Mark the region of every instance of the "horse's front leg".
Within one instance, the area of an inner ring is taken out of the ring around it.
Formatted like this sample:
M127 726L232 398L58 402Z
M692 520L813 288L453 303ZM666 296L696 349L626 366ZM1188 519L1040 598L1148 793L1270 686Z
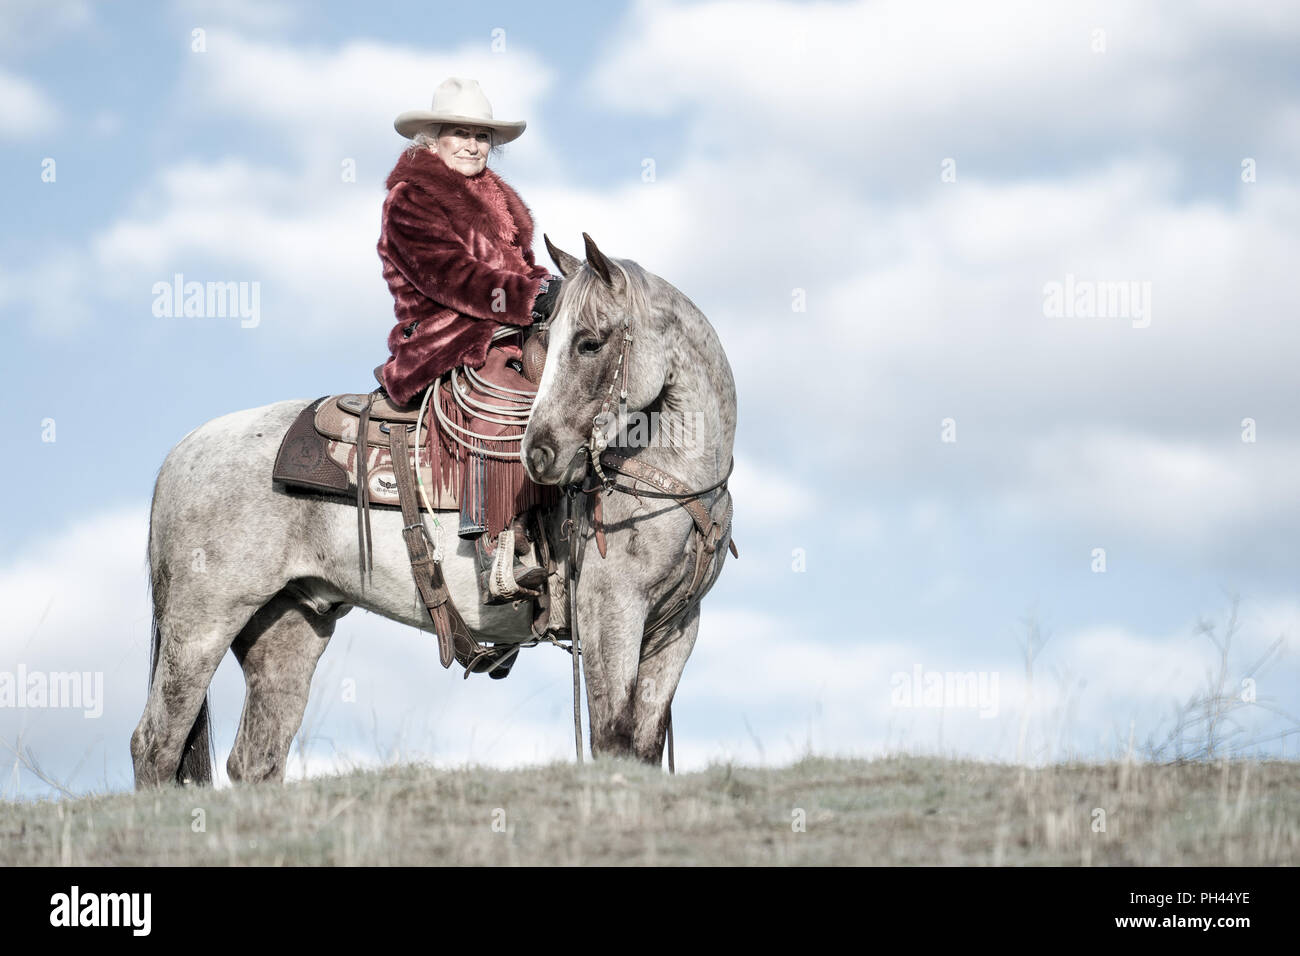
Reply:
M687 660L692 652L699 626L700 605L697 604L671 624L646 638L641 650L635 699L635 724L633 745L636 756L647 763L662 764L666 733L671 705Z
M577 588L577 613L590 725L590 745L593 756L630 756L634 755L635 694L642 639L647 610L644 600L628 593L628 588L618 589L612 575L592 572L597 569L585 569Z

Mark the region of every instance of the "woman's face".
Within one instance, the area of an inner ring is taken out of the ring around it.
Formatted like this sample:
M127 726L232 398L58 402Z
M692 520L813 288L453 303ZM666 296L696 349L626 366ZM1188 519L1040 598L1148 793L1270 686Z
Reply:
M452 125L443 125L441 133L437 138L434 150L448 166L468 177L480 173L485 167L491 143L492 130L488 127L476 126Z

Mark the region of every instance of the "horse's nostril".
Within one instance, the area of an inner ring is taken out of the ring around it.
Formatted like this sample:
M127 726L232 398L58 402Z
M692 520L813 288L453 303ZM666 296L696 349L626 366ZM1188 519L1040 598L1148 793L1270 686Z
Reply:
M534 474L540 475L546 473L549 467L554 460L555 455L548 445L538 445L529 452L529 458Z

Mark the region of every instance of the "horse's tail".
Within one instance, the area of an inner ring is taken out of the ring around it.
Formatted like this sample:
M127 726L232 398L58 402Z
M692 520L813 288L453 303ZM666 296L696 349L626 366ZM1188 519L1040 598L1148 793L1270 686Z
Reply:
M174 782L181 784L190 783L206 785L212 783L212 769L214 758L209 719L209 694L205 693L201 707L186 740ZM152 635L149 686L151 690L156 675L162 639L160 617L162 610L158 605L165 600L167 590L165 576L155 580L155 569L152 560L152 510L151 506L146 560L152 617Z
M205 785L211 784L213 759L211 738L209 730L209 695L205 694L200 710L187 738L177 773L177 782Z

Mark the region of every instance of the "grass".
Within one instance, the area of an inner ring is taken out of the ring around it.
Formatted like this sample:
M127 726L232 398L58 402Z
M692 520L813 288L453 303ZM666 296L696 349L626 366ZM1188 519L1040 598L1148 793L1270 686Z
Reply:
M1240 761L1209 763L1055 765L1039 769L928 757L902 756L871 760L809 758L787 767L758 769L724 765L675 776L639 764L612 760L505 770L408 765L286 784L103 795L55 801L0 803L0 865L413 865L654 864L681 865L1294 865L1300 861L1300 763Z

